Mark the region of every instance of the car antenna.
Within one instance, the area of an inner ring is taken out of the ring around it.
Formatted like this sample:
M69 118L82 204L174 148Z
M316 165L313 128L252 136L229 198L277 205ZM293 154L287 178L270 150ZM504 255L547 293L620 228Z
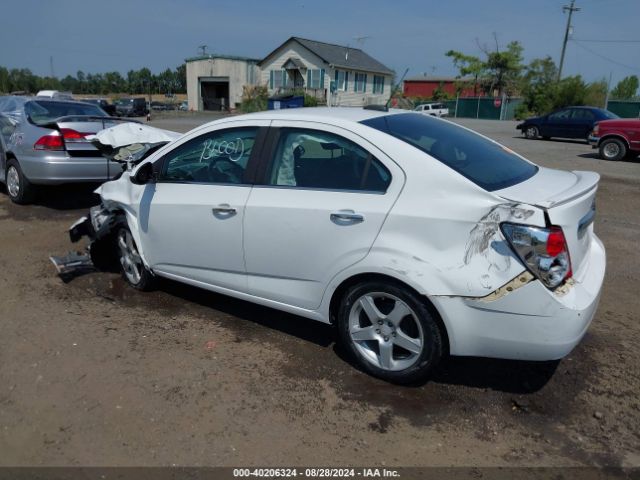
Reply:
M388 110L390 102L391 102L393 95L397 92L405 78L410 68L406 68L400 80L392 90L389 98L384 107Z

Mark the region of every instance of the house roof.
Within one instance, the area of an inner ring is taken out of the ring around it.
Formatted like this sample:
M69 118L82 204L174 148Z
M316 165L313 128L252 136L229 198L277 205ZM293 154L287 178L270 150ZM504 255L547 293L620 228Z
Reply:
M395 73L390 69L366 53L359 49L316 41L297 37L290 37L290 38L260 61L259 65L263 64L266 60L276 53L282 46L291 41L296 42L319 57L325 62L336 67L380 73L389 74Z
M251 63L259 63L260 59L251 58L247 57L231 55L213 53L199 56L191 57L185 59L185 62L192 62L204 60L215 59L227 59L232 60L245 61Z

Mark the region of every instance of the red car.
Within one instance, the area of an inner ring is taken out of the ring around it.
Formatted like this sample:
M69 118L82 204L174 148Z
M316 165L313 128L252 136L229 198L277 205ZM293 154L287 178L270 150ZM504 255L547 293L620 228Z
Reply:
M606 120L596 123L592 132L588 139L593 148L598 148L600 158L607 160L621 160L627 157L633 157L640 154L640 119L614 119L610 120Z

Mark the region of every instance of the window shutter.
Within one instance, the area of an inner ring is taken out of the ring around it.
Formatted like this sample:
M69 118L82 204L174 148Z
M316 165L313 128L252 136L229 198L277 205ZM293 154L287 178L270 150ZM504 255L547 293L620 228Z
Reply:
M349 73L347 70L345 73L345 77L344 90L347 91L348 89L348 83Z
M367 74L364 74L364 81L363 88L363 92L366 92L367 86Z
M282 88L286 88L287 86L288 76L285 69L282 69Z
M380 93L383 94L384 92L384 76L382 76L381 79Z
M307 88L311 88L311 69L308 69L307 72Z
M357 92L358 90L358 85L357 87L358 81L358 73L355 73L354 76L354 92Z
M320 71L320 83L319 87L322 89L324 89L324 83L325 71L326 70L322 69Z
M273 90L274 86L274 71L272 70L270 70L270 77L269 81L270 89Z

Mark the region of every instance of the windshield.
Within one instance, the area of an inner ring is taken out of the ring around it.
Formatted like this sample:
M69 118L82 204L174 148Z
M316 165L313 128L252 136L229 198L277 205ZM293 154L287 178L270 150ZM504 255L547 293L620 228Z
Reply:
M502 189L519 183L533 176L539 168L523 159L510 150L475 133L453 124L433 117L411 113L403 113L378 117L366 120L361 123L393 136L427 153L486 190L491 191Z
M25 112L30 121L37 125L43 125L49 123L58 118L66 116L108 116L103 110L96 106L87 104L79 103L37 100L29 102L25 105Z

